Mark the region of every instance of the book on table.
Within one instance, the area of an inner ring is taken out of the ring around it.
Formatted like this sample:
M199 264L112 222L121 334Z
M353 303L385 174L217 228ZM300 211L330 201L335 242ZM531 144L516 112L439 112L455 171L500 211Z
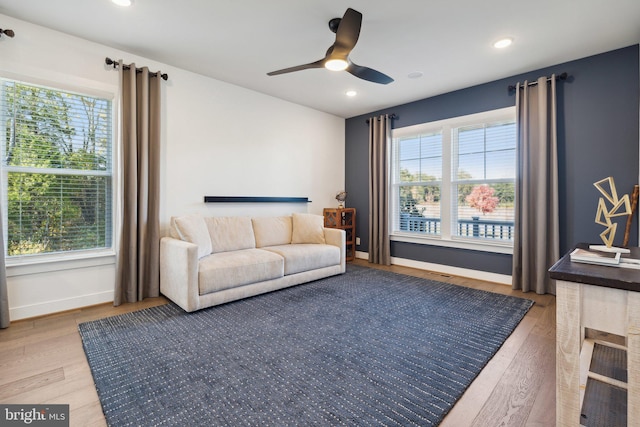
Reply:
M571 261L592 264L612 266L618 266L620 263L621 254L618 252L609 252L593 251L585 249L577 248L570 255Z

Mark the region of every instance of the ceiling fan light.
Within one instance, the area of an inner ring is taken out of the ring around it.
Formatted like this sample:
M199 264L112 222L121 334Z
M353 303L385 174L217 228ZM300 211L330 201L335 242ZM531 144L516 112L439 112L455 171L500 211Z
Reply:
M340 71L344 70L348 67L348 63L346 60L340 59L331 59L327 61L326 60L325 67L326 68L333 71Z

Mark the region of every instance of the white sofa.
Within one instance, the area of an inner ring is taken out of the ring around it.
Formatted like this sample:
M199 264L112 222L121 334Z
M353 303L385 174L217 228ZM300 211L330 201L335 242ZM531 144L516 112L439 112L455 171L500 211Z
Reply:
M170 236L161 238L160 283L161 293L188 312L311 281L345 272L345 230L323 228L323 216L295 213L291 216L271 217L206 217L199 215L189 215L171 218Z

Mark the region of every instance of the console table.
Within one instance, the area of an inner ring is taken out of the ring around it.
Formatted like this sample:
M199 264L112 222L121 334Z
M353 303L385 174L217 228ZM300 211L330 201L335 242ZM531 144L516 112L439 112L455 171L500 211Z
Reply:
M586 413L616 417L630 426L640 426L640 270L636 269L595 265L572 262L568 253L549 270L550 277L556 281L556 426L593 425ZM618 379L591 372L598 363L592 362L591 354L594 350L594 342L610 351L622 352L622 357L614 357L614 363L626 360L626 366L610 369L605 368L601 372L618 372ZM612 397L617 396L618 409L608 408L586 408L585 394L589 392L589 386L594 390L605 390L604 394ZM585 331L608 334L612 334L619 339L606 342L585 338ZM631 248L631 258L640 258L640 248ZM626 416L619 411L626 406ZM588 248L588 244L581 244L576 247ZM613 387L608 395L606 387Z
M356 208L324 208L323 212L324 220L324 226L328 228L336 228L345 230L346 234L346 261L353 261L355 258L355 248L356 250L355 234Z

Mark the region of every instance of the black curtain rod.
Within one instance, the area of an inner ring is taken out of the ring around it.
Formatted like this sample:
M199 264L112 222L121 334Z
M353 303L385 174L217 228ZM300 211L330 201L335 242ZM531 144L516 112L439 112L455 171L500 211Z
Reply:
M395 113L391 113L393 114L389 115L389 118L393 120L393 119L397 119L399 118ZM369 119L367 119L365 120L368 125L369 123Z
M567 79L569 77L567 73L563 72L562 74L556 76L556 80L562 81ZM518 87L515 85L511 85L507 87L509 91L514 91ZM536 82L538 81L531 81L533 82L529 82L527 86L531 86L539 84ZM551 81L551 77L547 77L547 81Z
M118 66L118 62L113 60L108 57L105 58L105 63L108 65L112 65L115 70ZM168 74L164 73L163 74L150 72L150 75L155 77L159 75L163 80L167 81L168 79ZM130 65L123 64L123 66L125 70L130 69ZM142 70L137 68L135 72L141 72Z

